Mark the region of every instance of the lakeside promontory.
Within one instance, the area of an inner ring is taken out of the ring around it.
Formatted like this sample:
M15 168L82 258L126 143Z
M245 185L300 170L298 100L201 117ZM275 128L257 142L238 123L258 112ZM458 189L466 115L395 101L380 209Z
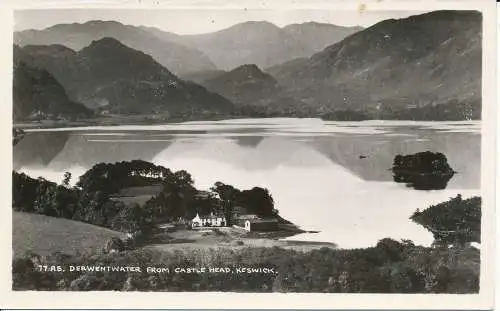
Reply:
M48 216L79 221L125 233L131 236L140 236L143 244L193 244L219 246L223 244L234 246L250 244L257 245L281 246L294 245L288 241L277 241L278 239L306 232L278 215L279 211L274 208L274 200L267 189L256 187L246 190L241 190L218 181L209 191L195 189L191 175L185 171L172 172L168 169L145 161L136 160L131 162L105 163L97 164L81 176L74 187L70 186L71 173L66 173L63 183L59 185L41 178L34 179L22 173L13 172L13 208L19 212L40 214ZM308 243L295 242L301 246ZM262 242L267 239L275 242Z

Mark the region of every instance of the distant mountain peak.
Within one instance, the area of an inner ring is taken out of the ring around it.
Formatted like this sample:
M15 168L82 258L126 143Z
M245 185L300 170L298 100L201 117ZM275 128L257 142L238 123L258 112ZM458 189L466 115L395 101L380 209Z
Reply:
M262 71L257 65L253 64L246 64L239 66L228 72L224 75L231 78L231 79L243 81L244 80L264 80L273 85L276 83L275 79L270 75Z
M171 40L163 40L144 28L130 25L125 25L117 21L99 20L92 20L84 23L62 24L58 24L43 30L30 30L14 32L14 42L21 46L32 45L44 45L59 44L64 45L76 51L79 51L97 42L99 46L105 45L110 46L121 47L117 42L113 42L108 39L104 41L98 41L105 37L115 39L127 46L152 56L158 62L174 72L179 73L193 71L215 69L214 65L207 56L195 48L180 44Z
M104 37L97 40L93 40L88 46L82 49L79 53L82 55L90 53L98 53L101 57L105 57L110 60L125 59L125 55L132 60L139 61L139 59L146 60L150 61L158 66L161 66L151 56L139 50L134 49L124 44L120 41L114 38L110 37Z
M229 72L225 72L213 78L205 80L202 84L208 89L224 96L232 101L237 105L243 105L252 103L268 96L275 91L278 82L270 75L263 72L256 64L245 64L235 68Z
M255 64L261 68L266 68L299 57L309 57L327 46L339 41L357 31L357 29L325 24L313 24L299 25L282 28L268 21L254 21L244 22L210 33L173 37L166 37L197 49L206 54L219 69L230 70L244 64Z
M289 24L283 27L284 28L288 27L303 26L323 26L327 27L332 26L339 27L341 27L333 24L320 22L312 21L308 21L306 22Z
M229 27L218 31L215 33L221 33L229 31L240 31L261 32L270 31L274 32L282 30L281 29L281 28L274 24L270 22L266 21L247 21Z
M108 25L112 25L121 26L125 25L117 21L111 20L90 20L85 22L63 23L50 26L42 30L55 30L59 28L64 28L69 27L73 28L92 27L102 27Z
M115 38L108 37L104 37L98 40L93 40L90 45L77 52L82 59L93 59L94 63L99 61L100 66L95 66L94 70L98 70L101 76L109 76L113 79L119 77L123 78L126 75L145 78L146 77L151 78L151 74L161 72L161 75L167 77L172 76L171 72L153 59L151 56L143 52L132 48L124 44ZM122 74L116 75L116 72L122 72Z
M307 22L289 24L283 27L283 29L291 28L306 27L330 28L347 29L359 29L357 30L363 29L363 27L358 25L352 26L346 26L329 23L324 22L310 21L305 21Z
M95 46L110 47L125 47L125 45L118 40L114 38L110 37L103 37L103 38L96 40L92 40L91 44L87 47Z
M235 26L241 25L244 26L267 26L279 28L276 25L268 21L264 21L262 20L260 21L248 21L244 22L234 25Z
M101 26L105 24L114 25L125 25L117 21L113 20L91 20L84 23L82 23L82 25L86 25L97 26L95 25Z
M245 64L240 66L239 66L232 70L230 71L232 72L236 72L240 71L241 72L256 73L260 73L262 72L258 66L254 64Z
M95 53L99 54L108 59L113 59L113 53L119 53L120 55L116 54L115 57L119 58L123 58L122 52L130 57L135 57L135 55L140 55L146 58L153 60L151 56L146 54L142 52L131 48L127 46L118 40L110 37L105 37L97 40L94 40L87 46L78 52L82 55L90 53L96 54ZM103 55L107 53L109 55Z

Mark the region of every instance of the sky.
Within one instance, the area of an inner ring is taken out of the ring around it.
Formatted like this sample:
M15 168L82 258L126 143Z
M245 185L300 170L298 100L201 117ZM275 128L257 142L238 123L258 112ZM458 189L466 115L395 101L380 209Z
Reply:
M292 10L220 9L203 10L187 9L166 10L124 9L119 10L115 9L43 9L39 10L19 10L14 13L14 31L29 29L43 29L56 24L67 23L81 23L91 20L114 20L126 24L138 26L140 25L156 27L165 31L181 34L195 34L213 32L246 21L267 21L281 27L291 24L313 21L333 24L341 26L359 26L368 27L380 21L391 18L403 18L413 15L424 13L423 11L367 11L361 12L353 10L348 11L297 9Z

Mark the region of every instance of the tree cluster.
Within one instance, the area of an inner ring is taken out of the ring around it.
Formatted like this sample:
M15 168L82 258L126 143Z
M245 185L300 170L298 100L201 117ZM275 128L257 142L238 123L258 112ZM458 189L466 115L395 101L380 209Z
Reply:
M268 189L257 187L253 187L252 189L244 190L240 190L230 185L225 184L217 181L211 189L211 191L217 194L221 201L223 208L224 214L228 222L231 223L233 218L237 216L235 212L235 207L239 207L249 214L254 214L260 217L264 217L277 216L278 212L274 207L274 200Z
M192 176L184 170L173 172L166 168L142 160L135 160L130 162L98 163L81 176L75 187L70 187L71 174L66 173L63 183L59 185L41 178L34 179L22 173L13 172L13 208L20 211L37 213L50 216L67 218L127 232L148 231L157 223L173 222L191 220L197 213L201 215L216 214L224 214L230 225L235 205L243 207L246 211L263 217L275 214L274 201L268 190L258 187L243 191L219 182L209 191L201 191L195 188ZM130 187L140 188L155 185L160 186L159 192L143 204L133 203L125 203L113 197L121 190Z
M59 185L41 178L34 179L22 173L13 172L13 208L20 211L37 213L49 216L60 217L87 222L96 225L128 232L149 230L153 215L150 211L137 204L126 204L118 200L113 200L112 195L117 193L125 187L137 187L146 186L157 183L167 183L173 179L180 180L191 177L182 172L172 172L165 168L144 161L136 160L129 162L121 162L112 164L106 163L98 163L81 176L75 187L70 187L71 174L66 173L63 183Z
M450 166L445 155L441 153L437 152L426 151L424 152L419 152L414 154L406 155L397 155L394 159L393 167L393 171L404 171L416 173L436 174L450 174L454 173L453 169Z
M422 211L417 211L411 216L411 220L421 225L432 233L437 245L455 245L462 246L472 242L481 243L481 198L476 196L464 200L460 194L455 197L447 201L430 207Z

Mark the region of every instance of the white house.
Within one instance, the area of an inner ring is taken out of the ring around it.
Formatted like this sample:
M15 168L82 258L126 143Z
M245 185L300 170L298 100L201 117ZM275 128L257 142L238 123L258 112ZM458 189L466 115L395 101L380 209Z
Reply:
M224 216L217 216L212 213L209 215L200 217L198 213L197 214L191 221L193 228L198 227L222 227L228 225Z
M201 227L203 222L201 218L200 219L198 212L197 215L192 219L191 224L193 228L196 227Z

